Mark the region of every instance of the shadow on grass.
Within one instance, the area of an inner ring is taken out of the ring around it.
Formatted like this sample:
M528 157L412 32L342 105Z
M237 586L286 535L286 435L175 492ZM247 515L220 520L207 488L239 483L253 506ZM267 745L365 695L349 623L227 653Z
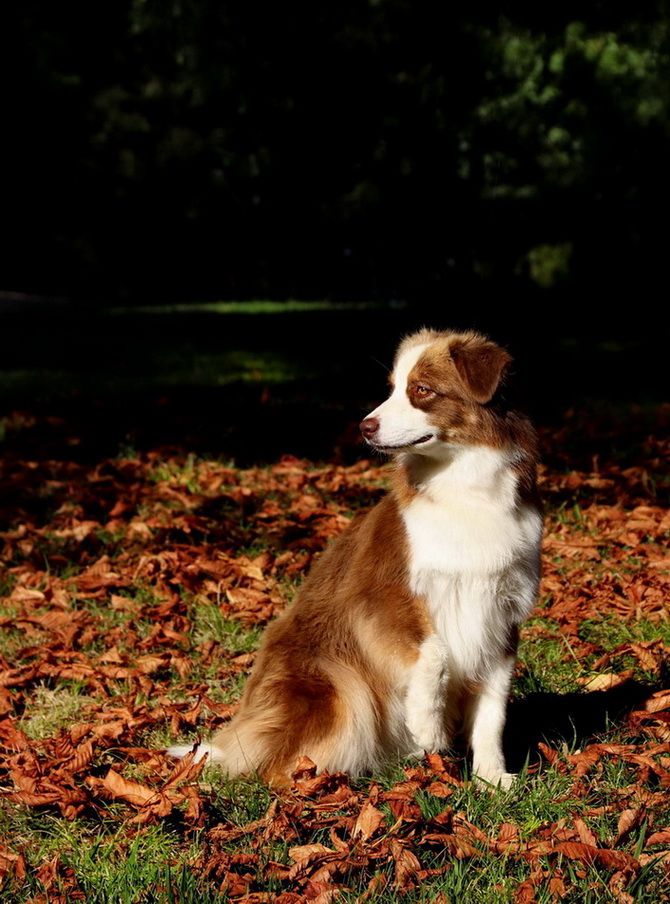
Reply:
M564 741L571 747L580 747L600 740L605 732L624 725L629 714L641 708L648 697L664 685L652 686L631 679L608 691L578 692L564 694L550 693L534 693L510 703L503 741L509 770L518 772L527 761L532 765L542 759L538 744L542 742L555 746Z
M529 412L538 424L555 424L567 406L575 407L586 399L608 400L615 405L662 400L665 334L661 329L641 341L633 335L609 344L592 335L545 335L538 344L535 324L513 323L472 306L430 310L357 307L228 307L225 314L212 305L149 311L145 308L108 311L64 304L55 308L0 310L0 331L4 340L0 374L0 423L15 410L34 414L40 423L20 436L6 434L17 454L36 459L56 458L93 462L129 449L143 450L169 447L234 459L240 464L263 464L287 453L309 458L351 460L361 456L355 425L387 394L386 373L400 336L427 323L440 327L477 326L507 344L515 357L514 373L504 391L509 402ZM588 459L622 443L620 410L614 413L615 439L602 448L592 441L586 451Z

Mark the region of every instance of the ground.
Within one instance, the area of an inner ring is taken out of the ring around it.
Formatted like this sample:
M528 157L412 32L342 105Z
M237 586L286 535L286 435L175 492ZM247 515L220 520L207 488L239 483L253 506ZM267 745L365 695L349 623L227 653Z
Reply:
M332 457L273 456L256 465L180 445L118 443L113 454L106 439L91 440L105 407L86 426L86 412L25 405L4 417L0 517L0 896L3 902L298 901L578 902L659 902L667 899L670 840L670 706L668 590L670 584L667 407L574 410L542 427L541 488L547 509L543 586L537 608L523 630L505 740L508 764L520 777L510 792L478 790L469 780L467 759L458 751L389 765L387 771L352 781L347 775L316 775L308 760L297 765L293 788L278 792L253 779L227 781L214 769L165 759L164 745L205 737L233 714L264 625L290 602L311 561L356 512L375 503L389 480L388 465L367 459L345 429ZM277 425L287 409L280 406L267 415ZM159 398L158 411L173 410Z

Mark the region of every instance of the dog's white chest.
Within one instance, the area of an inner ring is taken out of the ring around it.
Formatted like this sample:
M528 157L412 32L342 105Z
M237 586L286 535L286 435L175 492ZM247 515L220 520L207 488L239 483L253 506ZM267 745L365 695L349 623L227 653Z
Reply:
M488 661L497 659L508 641L511 626L526 617L534 602L539 574L538 550L542 527L540 514L534 509L514 506L514 476L507 471L489 486L447 485L434 494L420 493L403 512L409 545L409 570L412 590L426 601L438 637L452 668L466 676L473 677L485 670Z
M473 494L464 494L440 503L418 496L408 507L404 515L411 553L411 570L413 574L432 572L481 575L497 573L511 564L525 543L524 521L511 510L487 500L473 498Z

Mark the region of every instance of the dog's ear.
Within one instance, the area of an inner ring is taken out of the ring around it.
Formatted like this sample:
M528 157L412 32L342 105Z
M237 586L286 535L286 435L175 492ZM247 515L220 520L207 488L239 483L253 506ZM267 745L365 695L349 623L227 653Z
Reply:
M455 340L450 347L450 353L459 376L469 395L477 402L482 404L491 400L499 385L505 370L512 360L507 351L494 343L480 337Z

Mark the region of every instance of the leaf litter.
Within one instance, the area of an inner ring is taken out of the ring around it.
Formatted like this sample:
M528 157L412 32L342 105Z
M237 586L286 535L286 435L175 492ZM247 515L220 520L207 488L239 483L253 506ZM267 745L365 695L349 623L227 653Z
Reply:
M307 758L297 764L292 787L270 793L264 814L243 824L236 822L217 799L203 762L167 760L155 738L204 737L235 712L235 685L253 665L253 650L231 647L230 635L263 626L283 609L315 556L347 525L352 512L379 499L389 468L368 462L317 465L287 456L272 466L243 469L163 451L90 463L6 457L1 481L9 504L1 511L0 686L0 792L6 808L55 814L65 820L113 820L130 834L167 820L187 841L198 837L201 853L189 868L233 901L331 901L344 891L370 901L387 890L409 892L451 870L454 863L502 856L527 868L514 901L533 902L541 892L552 901L566 897L572 880L594 868L604 872L613 901L634 901L627 889L649 864L670 871L670 694L667 644L658 636L605 645L583 631L584 624L660 625L668 622L670 516L651 477L667 462L670 443L652 435L645 443L645 457L633 466L595 461L579 470L558 455L541 472L542 493L549 504L541 603L521 636L536 645L560 637L582 696L592 699L628 686L640 674L646 680L615 736L593 737L572 751L559 741L541 741L529 752L532 772L551 770L569 779L573 816L532 828L503 820L496 828L467 814L462 804L469 785L460 758L433 754L399 768L395 780L351 780L344 774L319 774ZM36 740L27 729L44 687L83 694L82 712L71 722ZM45 890L81 899L76 873L55 856L31 865ZM29 853L9 835L0 846L0 888L17 890L25 880ZM627 783L613 792L606 779L611 765L629 770ZM199 617L224 627L202 638L197 631ZM566 427L545 436L545 443L564 444ZM609 833L596 828L607 815Z

